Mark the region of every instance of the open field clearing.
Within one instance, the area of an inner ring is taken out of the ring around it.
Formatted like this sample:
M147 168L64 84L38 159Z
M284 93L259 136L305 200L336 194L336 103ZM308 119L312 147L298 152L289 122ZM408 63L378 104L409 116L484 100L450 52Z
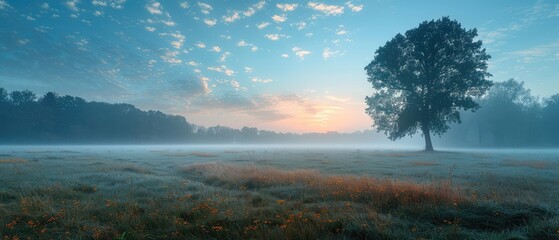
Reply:
M559 150L452 150L430 153L408 150L383 150L360 147L325 147L241 146L227 145L223 146L34 146L4 146L0 148L0 236L4 239L385 239L559 239Z

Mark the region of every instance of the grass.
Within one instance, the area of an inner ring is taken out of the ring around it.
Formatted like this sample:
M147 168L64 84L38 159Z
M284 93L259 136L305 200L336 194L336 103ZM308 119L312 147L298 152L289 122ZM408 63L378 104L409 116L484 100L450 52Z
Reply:
M47 163L29 162L23 168L16 164L0 167L1 180L7 182L0 189L0 239L559 239L559 215L557 207L557 183L537 175L516 177L499 172L472 178L473 174L465 175L471 168L456 167L454 161L449 169L444 159L436 161L437 165L430 165L432 156L419 154L374 153L377 155L390 155L397 160L383 158L379 163L393 162L390 169L402 166L401 171L426 171L416 166L428 166L444 177L429 177L419 174L417 178L401 177L382 177L378 174L346 174L345 170L357 170L338 167L347 163L337 159L346 152L326 154L331 161L326 165L305 159L321 157L322 154L307 153L298 160L293 160L298 154L278 152L255 153L250 156L255 161L239 163L230 160L242 158L243 152L230 152L231 158L219 157L210 158L213 162L191 160L201 157L189 154L179 161L175 155L167 159L151 159L141 162L103 160L107 153L83 157L81 161L51 160ZM268 166L259 160L275 155L284 161L269 159ZM369 154L363 154L363 164L376 159L367 158ZM529 202L526 196L535 196ZM285 153L291 158L281 158ZM348 153L351 159L355 153Z

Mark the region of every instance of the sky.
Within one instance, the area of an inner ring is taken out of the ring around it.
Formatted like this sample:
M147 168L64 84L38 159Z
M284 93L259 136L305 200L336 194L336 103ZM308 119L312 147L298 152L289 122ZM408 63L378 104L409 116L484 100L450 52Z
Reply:
M149 0L72 0L42 1L0 0L0 86L10 91L28 89L40 95L50 91L65 95L79 96L89 101L133 104L144 111L151 109L184 116L190 123L204 126L255 127L268 130L299 133L335 131L344 132L371 129L372 120L365 113L364 97L374 92L363 69L374 57L374 52L397 34L416 27L422 22L447 16L458 21L465 29L477 28L480 39L490 55L489 68L493 81L503 81L513 78L523 82L534 94L544 98L559 92L559 1L540 1L495 0L491 1L435 1L361 0L341 1L199 0L161 1Z

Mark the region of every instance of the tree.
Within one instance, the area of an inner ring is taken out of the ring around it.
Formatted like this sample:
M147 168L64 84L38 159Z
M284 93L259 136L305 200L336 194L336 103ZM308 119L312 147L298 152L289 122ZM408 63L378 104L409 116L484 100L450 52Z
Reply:
M437 20L425 21L416 28L407 31L404 35L398 34L391 40L376 50L374 60L364 68L368 76L368 80L376 91L370 97L366 97L367 108L366 112L371 116L378 131L383 131L392 141L408 135L413 135L420 129L425 137L426 151L433 151L430 133L441 135L449 129L449 123L455 122L460 123L460 109L475 111L480 106L474 101L474 97L482 95L492 86L492 82L485 78L492 76L487 70L487 61L490 57L482 47L482 42L473 40L477 35L477 29L466 30L455 20L450 20L447 16Z

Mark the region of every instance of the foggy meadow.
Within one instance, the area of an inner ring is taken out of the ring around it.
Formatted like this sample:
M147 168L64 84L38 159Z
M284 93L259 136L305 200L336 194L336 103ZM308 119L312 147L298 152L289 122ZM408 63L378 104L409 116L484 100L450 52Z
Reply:
M559 86L556 81L559 56L557 23L559 5L552 1L460 2L432 1L427 2L369 1L325 2L233 1L77 0L36 2L0 0L0 240L40 239L424 239L559 239Z

